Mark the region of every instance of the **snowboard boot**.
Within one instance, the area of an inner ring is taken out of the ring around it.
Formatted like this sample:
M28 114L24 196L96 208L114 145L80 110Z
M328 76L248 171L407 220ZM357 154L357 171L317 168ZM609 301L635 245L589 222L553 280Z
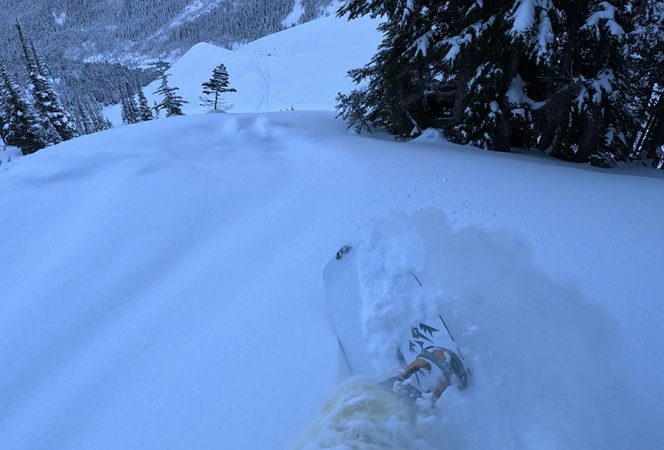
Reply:
M426 394L431 394L436 401L450 385L455 384L462 390L468 385L468 373L460 357L451 350L440 347L432 347L427 349L423 349L413 362L409 364L399 376L389 378L380 384L399 397L415 400Z

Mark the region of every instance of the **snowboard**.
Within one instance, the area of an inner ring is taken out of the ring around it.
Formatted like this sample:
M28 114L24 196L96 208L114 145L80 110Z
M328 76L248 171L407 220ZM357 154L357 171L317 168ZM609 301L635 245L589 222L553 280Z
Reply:
M341 362L346 368L349 374L377 378L388 378L396 373L382 373L379 368L384 368L385 364L375 364L374 357L366 348L362 316L363 305L362 288L359 273L358 253L350 246L344 246L334 256L326 266L323 273L325 288L327 309L339 343ZM458 379L460 387L465 387L469 380L470 372L461 352L449 329L442 313L429 317L421 317L420 321L405 323L402 328L393 330L395 334L392 367L401 368L423 353L435 348L442 348L450 350L455 375ZM399 283L400 289L406 290L405 297L416 290L424 288L414 272L406 275L413 281L404 285Z

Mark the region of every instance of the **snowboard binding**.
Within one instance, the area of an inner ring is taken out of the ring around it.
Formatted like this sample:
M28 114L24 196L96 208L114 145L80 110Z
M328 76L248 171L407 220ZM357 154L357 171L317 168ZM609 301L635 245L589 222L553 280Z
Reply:
M469 373L462 360L455 352L443 347L429 347L421 351L418 355L398 376L390 378L381 384L399 397L415 400L430 394L435 402L450 385L455 384L460 389L467 387L469 380Z

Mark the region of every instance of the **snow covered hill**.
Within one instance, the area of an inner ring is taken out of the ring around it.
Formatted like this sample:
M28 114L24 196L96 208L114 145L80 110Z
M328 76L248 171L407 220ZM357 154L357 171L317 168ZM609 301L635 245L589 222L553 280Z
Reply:
M257 40L232 51L204 43L196 45L168 70L172 76L169 81L171 85L180 88L179 94L189 102L183 109L188 114L202 112L200 97L202 93L201 84L209 79L215 66L222 63L228 67L231 85L239 92L226 94L224 98L232 107L231 112L264 112L291 109L334 109L336 93L350 90L353 85L346 75L348 70L359 67L366 63L376 51L380 36L376 29L377 22L369 19L350 21L333 17L325 17ZM158 79L144 89L151 104L159 98L153 94L160 85ZM119 105L107 110L108 117L116 124L121 123Z
M409 332L410 321L433 302L447 310L449 322L473 365L473 385L465 392L449 390L437 408L418 418L416 436L394 427L394 440L419 449L658 449L662 441L664 349L664 279L656 272L664 254L664 183L660 173L627 166L610 172L529 155L499 154L448 144L431 132L411 143L398 143L382 135L356 136L334 117L332 96L345 85L340 73L363 62L376 40L353 46L358 36L376 36L372 23L339 33L340 22L326 19L228 53L202 44L171 70L188 97L216 63L226 62L238 91L235 111L270 111L293 105L297 111L190 115L127 126L69 141L0 166L0 449L285 449L304 432L342 380L337 339L326 316L322 269L343 244L355 246L361 262L365 337L379 358L392 341ZM426 295L406 299L391 295L390 278L413 270L426 288ZM341 444L334 432L307 438L308 449ZM339 51L330 53L329 41L337 42ZM299 111L308 107L329 111Z

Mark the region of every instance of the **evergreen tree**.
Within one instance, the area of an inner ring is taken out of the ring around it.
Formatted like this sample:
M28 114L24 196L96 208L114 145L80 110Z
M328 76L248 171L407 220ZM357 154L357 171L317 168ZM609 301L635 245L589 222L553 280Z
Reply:
M48 73L43 63L34 50L34 46L27 40L18 21L16 27L22 47L25 65L31 87L31 91L34 101L34 107L40 118L45 136L53 144L71 139L79 135L71 121L70 116L64 109L48 78Z
M213 111L217 111L223 109L229 109L223 104L223 100L220 97L221 94L229 92L237 92L236 89L229 87L229 76L226 68L224 64L219 64L213 71L211 79L203 83L203 91L202 106L210 109ZM209 98L210 95L214 97Z
M158 73L161 78L169 68L170 69L171 65L169 62L159 59L159 60L150 64L151 67Z
M92 133L98 132L104 130L104 125L101 119L99 112L95 111L90 105L83 106L83 111L87 120L86 121L88 129L90 129Z
M7 101L9 97L9 92L6 90L5 85L3 80L5 71L4 67L0 66L0 138L4 139L4 131L7 121L5 118L6 111L4 106Z
M130 108L128 105L127 99L126 97L122 97L121 102L121 117L123 122L129 124L134 123L130 114Z
M338 12L339 16L348 14L351 20L364 15L386 18L379 28L384 36L377 53L366 67L349 72L350 77L358 84L368 83L366 89L358 90L347 96L343 94L339 96L341 116L351 120L350 125L360 129L368 124L385 129L398 136L407 137L420 132L422 128L433 125L432 115L424 112L438 107L430 94L436 82L430 67L437 55L431 54L429 45L436 30L434 24L439 9L435 0L376 0L372 1L347 0Z
M49 145L43 138L43 134L37 119L30 105L23 100L23 95L19 87L10 77L4 68L0 65L0 81L1 85L0 94L0 114L3 118L2 137L5 143L20 148L22 153L26 155L37 151Z
M180 89L176 87L169 87L168 82L169 74L163 73L161 79L161 84L158 90L154 93L162 96L162 101L157 105L156 109L165 111L165 116L168 117L175 115L183 115L182 106L188 102L176 93Z
M152 110L149 105L146 97L144 93L142 88L139 87L138 91L139 103L139 116L141 121L149 121L154 119Z
M133 87L127 82L125 89L127 96L127 101L130 112L132 119L132 123L136 123L141 121L140 110L139 104L137 101L135 93Z
M364 91L355 90L348 94L343 94L339 93L336 99L338 105L340 105L340 111L337 117L341 117L343 121L349 124L348 128L354 128L355 132L359 134L363 133L364 131L371 132L371 126L365 112L366 104L366 97Z
M576 162L590 162L601 167L610 167L617 161L629 158L631 140L636 125L628 108L630 100L626 83L627 77L625 34L630 24L629 18L625 13L624 2L612 2L595 0L582 3L571 1L559 2L562 13L557 24L561 31L554 42L553 57L556 62L549 73L550 83L547 87L548 95L547 102L541 111L537 140L539 148L551 151L553 156Z
M135 99L135 95L129 83L126 83L124 90L124 96L122 100L122 109L121 114L124 122L129 124L133 124L141 121L139 106Z
M635 124L629 107L632 98L627 87L629 78L626 34L632 27L632 14L625 0L576 2L572 0L499 0L488 2L469 0L346 0L338 12L352 19L364 15L384 18L380 28L384 36L377 53L368 65L349 73L355 82L367 87L338 97L340 115L359 130L375 126L402 137L417 135L426 127L444 128L453 141L507 152L513 147L537 147L569 161L587 162L606 167L628 157L631 140L635 133Z
M110 122L106 117L102 116L101 112L97 111L91 111L91 116L94 123L95 129L98 132L110 129L112 128L112 124Z
M88 114L79 101L77 105L77 113L78 111L77 118L78 125L77 127L80 133L84 135L90 134L96 131L92 125L91 127L91 120Z
M99 109L94 107L90 102L85 102L80 99L77 102L77 116L76 114L78 128L81 134L91 134L111 128L111 127L107 120L103 117L102 117Z
M534 111L542 104L538 102L537 76L550 62L550 45L553 38L550 24L551 0L504 0L479 4L467 4L463 7L467 11L462 17L463 27L455 31L455 35L438 41L442 58L442 73L449 73L451 78L455 80L455 102L452 118L448 126L449 136L457 142L502 151L509 151L513 146L526 147L531 145L533 138L532 122Z
M657 149L664 144L664 25L664 1L652 1L646 2L636 1L634 6L635 26L629 36L630 50L630 82L634 95L634 102L633 107L641 123L633 149L635 158L660 159L656 153Z

